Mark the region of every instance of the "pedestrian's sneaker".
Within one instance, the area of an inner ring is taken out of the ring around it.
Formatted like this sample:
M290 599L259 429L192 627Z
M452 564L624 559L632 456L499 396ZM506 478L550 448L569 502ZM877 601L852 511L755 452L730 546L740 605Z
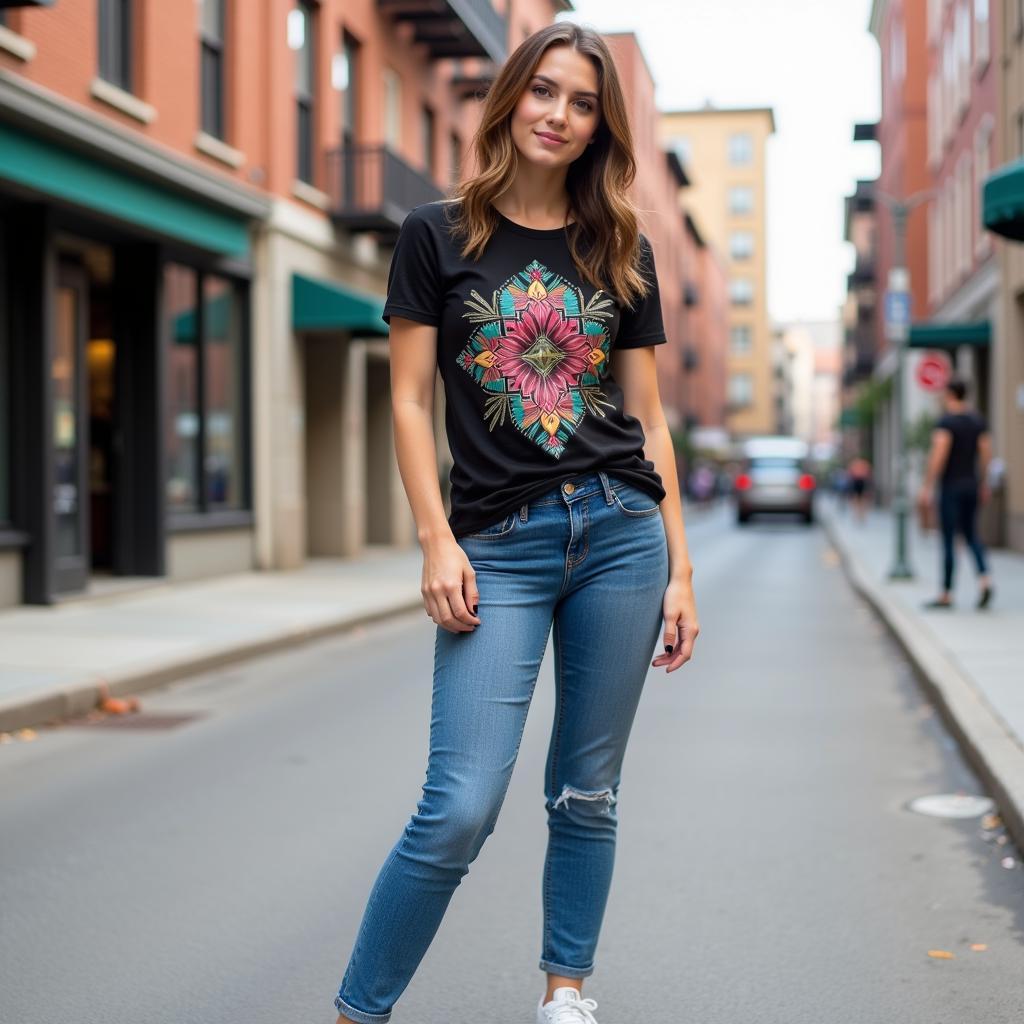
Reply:
M561 987L556 989L550 1002L544 1003L542 999L537 1008L537 1024L598 1024L592 1012L597 1006L596 1000L588 998L584 999L574 987Z

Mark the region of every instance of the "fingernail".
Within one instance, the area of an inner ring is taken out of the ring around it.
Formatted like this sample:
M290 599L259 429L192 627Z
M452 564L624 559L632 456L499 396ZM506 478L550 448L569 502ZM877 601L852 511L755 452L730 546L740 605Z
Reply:
M474 604L473 609L473 613L476 614L479 606L478 604Z
M671 653L673 649L673 645L671 644L665 644L665 650L667 653Z

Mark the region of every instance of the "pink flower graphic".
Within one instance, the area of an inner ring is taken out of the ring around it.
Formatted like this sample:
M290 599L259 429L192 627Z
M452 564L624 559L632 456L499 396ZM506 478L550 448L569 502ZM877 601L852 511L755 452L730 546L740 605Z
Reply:
M563 319L559 312L545 302L536 302L524 311L520 320L508 323L503 341L496 353L496 365L502 375L513 382L513 387L523 395L531 398L545 412L552 413L571 384L576 383L578 376L589 369L589 353L594 345L580 330L577 321Z

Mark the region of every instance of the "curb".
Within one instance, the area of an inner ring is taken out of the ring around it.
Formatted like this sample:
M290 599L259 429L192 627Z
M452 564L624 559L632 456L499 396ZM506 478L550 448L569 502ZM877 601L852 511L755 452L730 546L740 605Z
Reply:
M847 577L856 592L867 602L893 635L911 662L924 691L933 702L973 768L994 798L1007 829L1019 847L1024 848L1024 749L966 674L935 642L929 632L915 621L912 615L891 599L853 556L828 513L820 518L828 539L838 553Z
M422 608L422 597L307 627L279 632L260 639L198 652L158 666L112 674L105 678L96 677L82 682L0 702L0 733L83 715L95 708L102 696L123 696L149 690L190 675L219 668L270 653L295 647Z

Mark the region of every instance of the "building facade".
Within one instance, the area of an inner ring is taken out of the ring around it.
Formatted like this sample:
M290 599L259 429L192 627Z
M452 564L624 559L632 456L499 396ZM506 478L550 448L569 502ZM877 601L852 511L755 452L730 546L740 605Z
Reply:
M666 112L660 116L659 131L663 143L677 152L692 182L680 196L680 202L694 212L707 240L725 261L729 305L727 373L728 429L739 437L774 431L772 336L767 307L766 144L775 127L771 109L720 109L712 108Z
M415 1L396 7L368 0L131 0L60 0L51 6L6 5L0 25L0 563L0 604L45 603L111 586L114 577L186 579L253 568L290 568L311 556L353 554L369 543L412 543L413 529L393 453L385 327L380 319L391 247L405 211L442 194L465 167L480 94L507 50L567 6L559 0L469 0L460 14ZM443 402L438 388L438 457L444 477Z

